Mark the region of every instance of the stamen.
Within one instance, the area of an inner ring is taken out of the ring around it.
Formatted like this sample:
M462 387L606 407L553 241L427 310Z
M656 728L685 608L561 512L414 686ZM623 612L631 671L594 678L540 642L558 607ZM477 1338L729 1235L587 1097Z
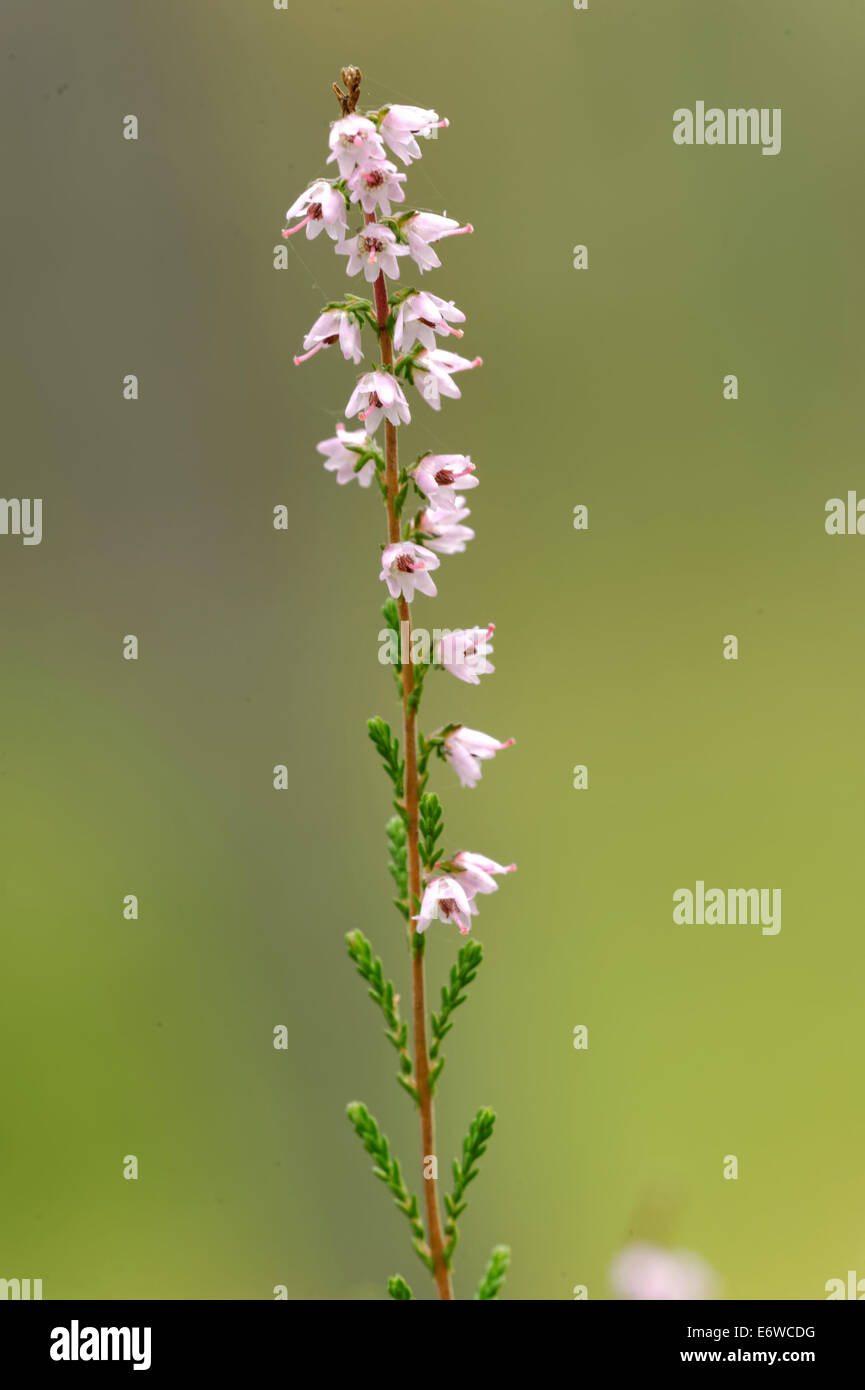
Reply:
M373 392L370 398L369 404L366 410L360 413L359 418L364 421L370 413L371 414L374 409L383 408L383 404L380 399L377 393Z
M308 360L319 351L324 348L332 345L339 341L339 335L335 334L324 338L317 343L310 351L301 356L295 356L293 359L294 364L298 365Z
M283 229L282 234L286 239L300 230L308 224L313 218L313 213L311 209L305 218L297 223L294 227L287 229Z
M302 355L293 357L293 361L294 365L299 365L307 361L328 345L328 340L323 340L318 343L309 351Z
M381 241L373 237L359 237L359 243L362 248L369 251L368 263L375 264L376 253L381 252L385 249L385 244Z
M474 229L471 224L466 224L465 226L454 229L448 229L438 234L437 239L467 233L472 233Z

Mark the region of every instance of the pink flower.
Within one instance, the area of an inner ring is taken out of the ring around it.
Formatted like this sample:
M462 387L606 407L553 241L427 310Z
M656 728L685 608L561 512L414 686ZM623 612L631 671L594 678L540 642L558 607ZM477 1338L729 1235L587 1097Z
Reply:
M644 1243L637 1243L623 1249L614 1261L610 1273L610 1284L619 1298L634 1301L685 1301L710 1299L714 1296L717 1286L717 1277L709 1265L698 1255L685 1250L670 1250Z
M335 309L323 312L306 335L303 344L305 351L304 356L295 356L293 360L295 365L302 363L324 348L338 341L345 359L357 363L362 360L361 331L357 317L343 310Z
M431 244L447 236L473 232L471 223L461 227L456 220L440 215L424 212L416 212L402 224L402 229L407 238L409 254L415 261L421 272L439 267L441 263L436 253L431 250Z
M395 426L410 421L410 412L401 387L393 375L384 372L372 371L361 376L348 402L345 414L350 418L356 414L363 421L369 434L374 434L383 416Z
M470 360L459 355L442 349L429 350L425 348L415 359L415 371L423 373L418 384L422 396L434 410L441 409L441 395L458 400L461 396L461 392L451 377L454 373L471 369L483 364L480 357Z
M405 194L400 184L406 180L406 175L398 171L392 162L385 160L358 166L346 180L353 201L359 201L365 213L373 214L378 206L386 218L391 215L391 202L404 202Z
M470 513L464 498L460 497L452 506L448 504L431 506L422 513L419 524L419 529L427 538L427 543L432 550L444 555L464 553L468 541L474 539L475 531L462 523Z
M461 934L466 935L470 930L470 920L473 910L472 906L463 888L455 877L447 874L431 879L424 892L419 915L416 919L418 933L424 932L435 919L444 923L455 922Z
M479 685L480 675L493 673L495 669L487 658L492 651L491 639L494 632L494 624L490 623L486 629L478 627L466 630L458 629L443 635L436 644L434 651L435 662L457 678L467 683Z
M468 898L472 899L477 894L485 894L497 891L499 885L495 882L494 875L503 875L516 870L516 863L504 866L485 856L469 852L460 852L452 858L451 862L458 871L457 881L461 884Z
M424 292L415 292L406 297L399 306L394 329L394 345L398 351L409 351L416 341L433 350L436 345L435 332L462 337L462 330L450 328L450 322L465 323L465 315L452 302Z
M439 558L423 546L412 542L404 541L391 544L383 552L380 579L386 582L391 597L398 598L401 594L409 603L413 602L415 590L432 597L436 596L437 590L429 572L440 565Z
M367 118L357 115L351 115L335 122L331 128L329 142L331 151L327 163L337 160L340 176L347 180L358 165L367 164L387 159L385 148L373 122Z
M474 788L480 780L482 773L481 762L493 758L495 754L514 745L515 739L500 742L488 734L461 725L444 736L444 751L445 757L457 775L462 787ZM456 859L465 858L464 854Z
M413 475L417 487L427 496L437 509L444 511L448 506L452 509L457 507L456 490L464 490L476 487L479 481L474 474L474 466L469 456L454 454L427 454L419 460Z
M374 448L374 443L364 430L347 431L343 423L336 425L336 435L317 444L316 448L319 453L325 456L324 468L328 471L336 473L337 484L344 485L356 478L361 487L366 488L371 484L376 472L376 462L374 458L368 459L358 471L357 466L363 453Z
M286 238L305 227L307 239L314 239L324 229L332 239L339 240L347 226L346 205L342 194L325 180L317 180L299 197L286 213L286 221L296 218L303 218L295 227L283 230L282 236Z
M419 134L426 136L435 128L447 127L449 121L440 119L435 111L412 106L393 105L388 108L379 125L380 134L393 152L406 164L421 157L421 151L414 137Z
M372 284L381 272L393 279L399 278L398 257L407 254L407 247L397 244L393 230L371 221L355 236L340 241L335 248L337 254L350 256L346 270L347 276L355 276L362 268L366 280Z

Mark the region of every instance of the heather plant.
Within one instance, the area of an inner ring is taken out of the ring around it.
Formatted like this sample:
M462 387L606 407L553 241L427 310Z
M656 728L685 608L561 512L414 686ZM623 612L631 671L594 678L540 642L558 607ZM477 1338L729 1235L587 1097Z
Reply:
M396 1059L397 1080L417 1111L421 1142L417 1181L409 1184L377 1121L360 1101L348 1105L348 1118L381 1179L409 1224L412 1247L433 1278L439 1298L452 1299L454 1259L469 1188L492 1136L496 1117L488 1106L478 1109L452 1167L450 1191L440 1196L435 1136L435 1101L445 1063L443 1046L483 960L482 946L471 937L457 951L436 1012L428 1010L425 970L425 933L435 921L468 938L481 898L498 890L497 879L516 868L474 852L445 849L444 811L438 794L428 788L434 766L473 789L481 779L482 765L513 744L454 721L425 733L420 726L422 696L429 672L441 670L470 685L491 672L493 624L428 632L413 625L413 603L437 597L433 572L475 538L465 494L479 485L475 467L469 455L424 453L409 463L399 461L398 440L411 420L413 391L432 410L462 395L454 377L482 365L438 344L462 337L465 314L452 302L403 282L441 266L435 247L446 238L472 232L472 226L406 204L406 175L388 155L407 167L422 156L418 138L429 138L448 125L434 110L397 104L359 114L361 72L353 66L342 70L343 89L333 84L342 112L330 129L328 162L335 176L316 179L288 210L285 238L304 230L310 241L324 231L349 278L367 282L367 297L346 293L326 305L306 335L297 365L334 346L358 367L368 340L375 355L369 370L360 373L344 412L359 428L338 424L334 435L316 446L337 483L379 491L387 520L378 576L385 589L379 659L391 664L400 711L397 732L383 716L369 719L368 732L390 786L393 812L384 828L396 910L404 922L411 977L411 1028L400 1012L400 1000L371 944L359 929L347 934L348 952L381 1016ZM508 1271L509 1249L496 1246L474 1296L484 1301L496 1298ZM411 1288L400 1274L387 1283L392 1299L413 1299ZM420 1183L423 1207L413 1189Z

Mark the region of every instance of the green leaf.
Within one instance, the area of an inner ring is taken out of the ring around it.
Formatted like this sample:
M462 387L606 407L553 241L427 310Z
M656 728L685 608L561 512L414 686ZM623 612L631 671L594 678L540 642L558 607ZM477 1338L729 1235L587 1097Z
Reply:
M373 304L368 300L347 293L343 300L330 301L324 307L324 312L340 310L354 317L360 326L367 324L378 333L378 325Z
M397 603L392 597L388 597L381 610L387 626L399 639L400 629L399 616Z
M397 519L401 518L402 512L408 491L408 484L407 482L400 487L395 496L394 501L394 511Z
M413 688L408 698L408 704L409 712L416 714L421 700L425 678L430 666L419 662L413 665ZM424 771L426 771L426 765L424 765Z
M453 1165L453 1192L445 1198L445 1205L448 1216L445 1227L446 1242L445 1257L447 1264L451 1263L458 1239L457 1220L468 1204L463 1200L467 1188L479 1173L477 1165L484 1153L494 1128L496 1117L495 1113L490 1107L483 1107L477 1113L463 1142L461 1160L455 1159Z
M353 1102L347 1106L347 1115L365 1150L374 1161L373 1174L383 1182L393 1194L395 1204L408 1218L413 1234L412 1244L425 1264L431 1261L417 1199L409 1194L404 1184L398 1160L391 1157L388 1140L381 1132L375 1119L361 1102Z
M451 1015L466 999L466 992L477 973L484 958L484 948L479 941L468 941L461 949L455 964L451 966L451 978L441 992L441 1011L431 1016L432 1041L430 1047L430 1062L437 1060L442 1042L453 1026Z
M388 303L393 307L397 307L406 299L410 296L418 293L417 288L410 286L406 286L389 294L388 299Z
M420 856L426 868L431 870L438 856L439 844L444 831L443 814L440 801L436 793L425 793L421 799L419 808Z
M404 774L405 763L400 758L399 740L392 734L390 727L385 720L379 717L372 717L367 723L369 736L382 759L386 771L392 782L396 797L401 800L403 796Z
M476 1295L476 1300L492 1300L496 1298L505 1280L510 1261L510 1248L502 1245L494 1247Z
M346 940L348 952L359 973L369 986L369 996L381 1010L386 1024L385 1034L398 1054L400 1069L398 1080L417 1102L417 1093L412 1074L413 1066L408 1047L408 1025L401 1020L393 983L385 979L381 960L373 952L371 945L359 929L347 935Z
M394 1275L388 1281L388 1293L392 1299L404 1301L413 1300L414 1296L410 1288L401 1275Z
M408 916L408 877L407 854L407 831L404 819L401 815L396 815L387 823L386 832L389 850L389 871L395 883L398 896L394 901L404 916Z
M400 660L401 640L400 623L398 607L396 601L389 597L382 607L381 612L388 630L394 634L396 644L397 660L391 664L399 698L402 699L402 681ZM381 483L383 497L387 497L387 489L381 477L377 472L376 476Z

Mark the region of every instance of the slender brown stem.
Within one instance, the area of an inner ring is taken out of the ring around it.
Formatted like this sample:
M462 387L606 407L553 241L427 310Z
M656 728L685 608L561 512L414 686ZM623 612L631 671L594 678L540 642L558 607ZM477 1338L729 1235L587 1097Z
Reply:
M412 1003L415 1073L420 1118L422 1171L426 1168L426 1160L435 1157L434 1105L429 1083L430 1068L427 1036L423 939L417 933L414 915L422 893L418 822L419 801L416 715L411 698L414 687L414 672L410 661L401 666L403 706L405 768L405 804L408 820L407 841L412 969ZM439 1209L436 1177L423 1175L429 1247L433 1262L433 1272L440 1300L453 1300L453 1289L445 1255L445 1245ZM395 425L385 421L386 499L389 543L400 541L400 528L395 503L399 482L397 433ZM374 294L382 363L387 368L393 367L393 345L387 322L389 310L385 277L382 271L375 282ZM405 598L399 597L400 649L411 654L411 609Z

